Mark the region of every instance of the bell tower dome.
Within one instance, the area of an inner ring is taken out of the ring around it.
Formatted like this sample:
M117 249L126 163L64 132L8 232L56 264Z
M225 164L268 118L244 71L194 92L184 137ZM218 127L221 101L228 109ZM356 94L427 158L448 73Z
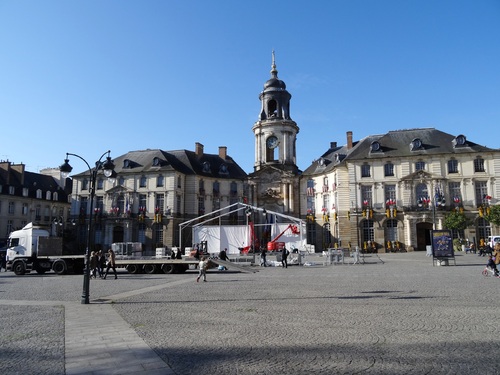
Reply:
M296 164L296 136L299 131L299 126L290 118L290 103L291 95L286 89L286 84L278 78L278 72L276 67L274 50L272 53L271 78L265 82L263 90L259 96L261 103L261 108L258 121L252 127L255 137L255 154L254 173L268 166L273 166L285 171L295 174L299 173Z

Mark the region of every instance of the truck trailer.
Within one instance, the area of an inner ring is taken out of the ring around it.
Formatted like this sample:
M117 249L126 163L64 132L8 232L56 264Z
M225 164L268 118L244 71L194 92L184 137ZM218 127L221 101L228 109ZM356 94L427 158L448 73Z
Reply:
M56 274L64 274L68 272L83 273L85 255L81 254L67 254L63 246L63 239L60 237L51 237L49 231L40 227L35 226L30 222L26 226L19 230L14 231L9 235L6 254L6 269L13 271L17 275L22 275L29 273L33 270L40 274L53 270Z

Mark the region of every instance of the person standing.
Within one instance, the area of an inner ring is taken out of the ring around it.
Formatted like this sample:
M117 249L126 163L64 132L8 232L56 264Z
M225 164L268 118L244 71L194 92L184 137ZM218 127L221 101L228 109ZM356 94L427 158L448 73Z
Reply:
M94 251L92 251L90 257L90 269L91 275L90 277L95 279L97 275L98 261L98 257L96 252Z
M264 247L262 247L261 254L261 266L267 267L267 262L266 258L267 254L267 249Z
M288 267L287 258L289 254L289 251L285 248L287 247L283 247L282 254L282 264L283 268L287 268Z
M206 282L206 272L208 265L208 261L207 261L205 256L203 256L200 261L198 265L199 269L199 274L196 281L199 282L200 278L203 277L203 281Z
M112 268L115 276L115 279L117 279L116 265L115 260L115 254L113 250L109 248L108 253L108 260L105 274L104 275L103 279L106 279L108 273L110 268Z
M98 263L97 266L100 279L101 278L103 278L104 274L104 270L106 266L106 258L104 254L103 255L102 250L99 250L97 254Z

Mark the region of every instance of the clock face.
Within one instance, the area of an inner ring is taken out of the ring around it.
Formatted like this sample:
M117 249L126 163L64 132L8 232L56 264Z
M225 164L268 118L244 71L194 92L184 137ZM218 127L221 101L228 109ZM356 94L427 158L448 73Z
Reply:
M273 148L277 147L278 143L278 141L277 137L273 136L269 136L271 137L268 137L266 143L268 148Z

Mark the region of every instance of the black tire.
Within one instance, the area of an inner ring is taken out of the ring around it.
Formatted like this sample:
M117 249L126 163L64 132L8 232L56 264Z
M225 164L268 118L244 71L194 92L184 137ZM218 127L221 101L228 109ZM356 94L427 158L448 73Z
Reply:
M24 275L26 272L26 264L23 262L25 261L18 261L13 264L12 269L16 275Z
M144 272L147 274L154 274L156 271L156 266L153 264L145 264L143 267Z
M137 265L133 264L130 264L126 266L126 270L130 273L133 274L137 274L139 271L139 267Z
M170 274L174 273L175 268L173 264L163 264L162 267L162 271L166 274Z
M59 260L55 261L52 267L53 271L57 274L60 275L64 275L67 271L67 266L64 260Z

